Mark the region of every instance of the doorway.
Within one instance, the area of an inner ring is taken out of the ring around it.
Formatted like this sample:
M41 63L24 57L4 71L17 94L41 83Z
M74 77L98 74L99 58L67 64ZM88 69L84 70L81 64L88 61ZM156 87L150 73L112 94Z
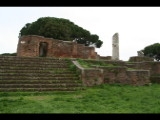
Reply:
M46 57L47 56L48 44L47 42L40 42L39 51L39 56L42 57Z

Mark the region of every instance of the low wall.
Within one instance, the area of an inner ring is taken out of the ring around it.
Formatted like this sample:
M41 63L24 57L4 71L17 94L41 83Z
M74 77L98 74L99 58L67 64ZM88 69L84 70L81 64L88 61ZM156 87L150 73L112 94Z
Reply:
M148 70L127 70L127 68L125 67L105 67L104 69L103 67L104 73L104 83L110 83L108 84L118 83L125 84L138 85L142 85L149 84L150 82L150 71Z
M129 62L137 62L150 61L154 61L154 59L149 57L144 57L138 56L134 56L129 58Z
M80 73L80 77L83 82L84 87L85 86L88 86L99 85L104 83L113 84L117 83L124 84L136 85L136 86L149 84L150 82L150 71L148 70L127 70L127 67L123 66L114 66L110 67L102 66L97 67L88 69L81 67L77 61L76 60L72 62L77 66L78 69L76 70Z
M72 62L77 66L77 71L80 75L80 77L82 81L84 86L90 86L99 85L103 83L104 83L104 81L103 70L101 69L91 69L93 68L88 69L81 67L78 62L73 60Z
M117 66L119 67L101 67L99 68L103 69L104 73L103 72L104 76L104 83L110 83L108 84L117 83L126 83L127 76L126 75L126 67L121 67Z
M127 80L126 81L130 84L138 86L148 84L150 83L150 71L148 70L128 70L126 71L127 75Z
M158 83L159 85L160 81L160 75L154 75L150 76L150 81L153 83Z
M153 76L151 75L155 75L159 74L160 76L160 62L154 62L156 61L152 62L154 61L146 61L144 62L131 62L126 64L125 66L129 68L138 69L143 70L141 69L146 70L150 70L150 75Z
M144 62L140 64L141 68L141 69L145 69L150 70L151 74L151 75L160 74L160 62Z
M84 85L87 86L99 85L103 83L103 70L99 69L83 69L82 72L82 80Z
M85 62L91 63L95 64L100 62L101 61L105 64L111 64L115 66L125 66L126 63L124 61L120 61L119 59L119 61L105 60L100 60L88 59L84 59Z
M110 56L99 56L99 59L102 60L111 60L112 57Z

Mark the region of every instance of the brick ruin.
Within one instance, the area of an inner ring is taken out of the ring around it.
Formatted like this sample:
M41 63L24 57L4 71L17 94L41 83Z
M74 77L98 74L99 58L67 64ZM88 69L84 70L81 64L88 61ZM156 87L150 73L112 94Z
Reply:
M75 42L70 41L66 41L50 38L46 38L41 36L33 35L29 35L27 36L23 36L19 38L17 49L17 56L34 57L49 57L66 58L75 58L92 59L96 59L100 57L95 51L95 49L94 47L90 47L86 46L83 44L78 44Z
M128 62L122 61L104 60L102 61L106 63L107 64L111 64L115 66L93 66L90 68L82 68L78 62L74 61L73 61L75 65L76 65L78 69L76 70L80 71L81 74L81 78L85 86L90 86L102 84L128 84L136 86L148 85L152 83L160 83L160 62L148 61L145 59L146 61L137 62L131 61L133 62L126 61ZM98 60L84 60L86 61L94 63L98 62ZM142 61L142 58L141 59Z
M113 61L112 56L104 56L104 57L97 54L94 47L88 47L82 44L79 44L75 42L70 41L66 41L55 39L42 37L42 36L33 35L30 35L26 36L22 36L19 40L17 48L17 56L28 57L46 57L67 58L73 58L92 59L95 61L102 60L109 64L116 64L116 66L112 67L105 67L101 66L88 69L84 68L82 68L74 61L77 59L73 59L73 63L79 68L79 73L81 73L81 79L86 86L91 86L104 83L110 83L108 84L117 83L127 84L138 85L142 85L149 84L153 82L160 83L160 62L156 62L151 58L146 57L142 56L136 56L130 57L129 61L114 60ZM119 54L118 56L116 55L119 59Z

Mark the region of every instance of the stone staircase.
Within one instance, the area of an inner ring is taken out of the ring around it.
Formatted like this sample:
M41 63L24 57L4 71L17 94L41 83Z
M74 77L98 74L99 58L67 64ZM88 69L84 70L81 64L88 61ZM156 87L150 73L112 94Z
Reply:
M26 57L6 56L0 56L0 91L51 91L72 91L79 90L83 89L82 81L80 80L79 75L76 74L75 70L71 69L72 62L68 59L49 58L35 57Z

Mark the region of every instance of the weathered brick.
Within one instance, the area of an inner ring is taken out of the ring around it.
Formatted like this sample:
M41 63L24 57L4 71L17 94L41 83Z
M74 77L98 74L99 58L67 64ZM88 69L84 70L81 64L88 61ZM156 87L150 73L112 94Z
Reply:
M41 54L40 50L41 51L43 51L42 49L46 49L46 56L49 57L70 58L75 58L92 59L97 59L98 56L96 52L94 47L90 47L86 46L83 44L78 44L75 42L70 41L66 41L55 39L42 37L42 36L33 35L29 35L27 36L22 36L19 40L17 47L17 56L21 56L32 57L40 56ZM43 46L43 48L41 46L43 45L40 43L45 43L46 47Z

